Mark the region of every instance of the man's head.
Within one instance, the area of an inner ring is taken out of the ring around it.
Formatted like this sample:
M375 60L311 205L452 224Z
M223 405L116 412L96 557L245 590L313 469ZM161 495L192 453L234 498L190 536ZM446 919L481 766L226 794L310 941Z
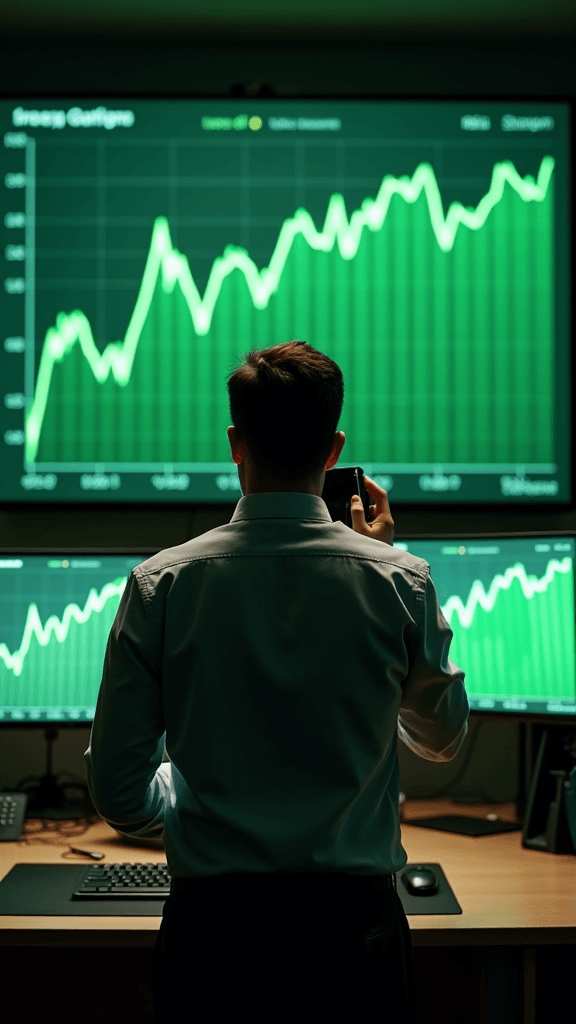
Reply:
M243 364L229 374L227 384L233 425L227 431L233 461L237 464L243 494L274 491L297 491L321 495L326 471L336 464L345 441L344 433L336 430L340 418L344 396L343 373L334 361L303 341L291 341L262 351L253 350L245 356Z

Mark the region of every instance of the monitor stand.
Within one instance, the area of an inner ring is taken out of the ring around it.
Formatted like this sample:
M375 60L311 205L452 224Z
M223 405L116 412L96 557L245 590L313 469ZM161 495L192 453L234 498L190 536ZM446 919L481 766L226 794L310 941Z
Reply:
M515 822L500 821L495 814L487 818L458 815L444 815L420 818L410 818L407 823L438 830L473 836L494 834L512 831L522 831L522 846L556 854L576 852L576 781L573 776L576 771L576 730L574 726L559 724L549 725L519 721L518 772Z
M87 785L80 781L58 782L58 776L52 773L52 746L58 735L58 729L54 726L49 726L44 730L47 743L47 752L46 773L41 777L29 777L24 779L20 789L28 795L26 818L31 819L66 820L85 818L93 812Z
M486 817L462 815L442 815L409 819L408 823L432 829L470 836L488 835L516 831L522 831L527 803L527 790L531 781L527 777L527 760L531 761L530 748L531 734L526 722L519 721L517 789L516 806L516 821L500 821L496 814ZM458 781L464 772L468 763L466 759L456 778L450 785L449 789ZM528 775L531 776L531 762L528 766ZM468 799L464 801L468 804L475 801ZM480 797L477 803L486 803ZM452 801L458 803L456 798Z

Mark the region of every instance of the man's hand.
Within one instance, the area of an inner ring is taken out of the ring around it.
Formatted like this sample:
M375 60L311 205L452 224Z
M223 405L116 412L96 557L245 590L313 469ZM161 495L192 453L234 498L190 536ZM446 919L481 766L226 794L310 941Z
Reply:
M351 496L351 509L353 529L362 534L392 545L394 538L394 522L391 515L387 492L375 483L371 478L364 476L364 483L367 491L375 503L369 506L374 518L371 523L366 523L362 501L358 495Z

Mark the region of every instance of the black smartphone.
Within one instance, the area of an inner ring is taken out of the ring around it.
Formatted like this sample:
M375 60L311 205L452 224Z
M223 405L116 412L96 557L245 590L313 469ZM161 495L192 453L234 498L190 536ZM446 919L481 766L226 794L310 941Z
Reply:
M358 494L362 500L366 522L371 521L370 506L370 497L365 489L363 468L357 467L347 467L345 468L334 468L326 471L324 485L321 497L325 501L333 521L339 520L349 527L353 529L350 504L352 495Z

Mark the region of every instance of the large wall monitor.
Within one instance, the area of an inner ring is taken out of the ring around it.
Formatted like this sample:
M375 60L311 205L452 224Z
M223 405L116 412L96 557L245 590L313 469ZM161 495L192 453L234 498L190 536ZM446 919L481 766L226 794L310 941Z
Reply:
M340 427L347 435L340 466L360 465L400 503L513 503L570 501L570 316L569 283L571 171L569 159L570 105L558 102L416 101L48 98L0 100L3 297L0 309L0 502L235 502L241 491L225 433L230 420L224 378L247 350L302 338L340 363L347 392Z

